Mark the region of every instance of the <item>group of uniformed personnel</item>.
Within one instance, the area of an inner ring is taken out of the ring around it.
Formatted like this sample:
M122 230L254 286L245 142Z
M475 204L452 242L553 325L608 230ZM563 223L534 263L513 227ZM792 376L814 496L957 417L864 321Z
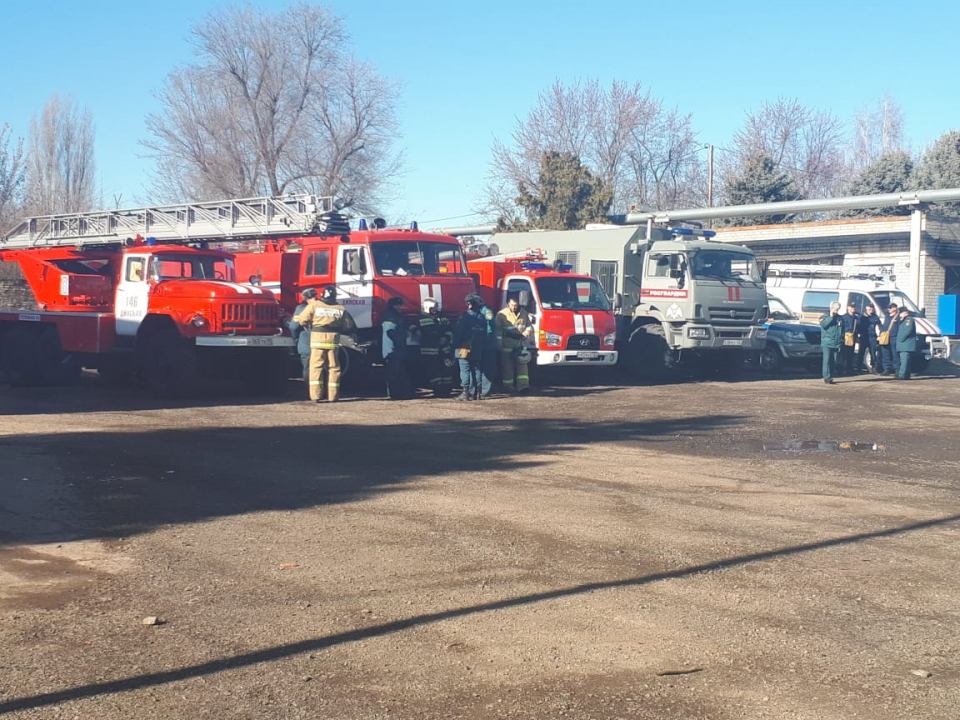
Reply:
M384 315L382 350L387 373L388 398L397 400L413 398L415 387L428 387L437 398L450 397L459 370L461 392L459 400L477 400L490 397L496 371L500 370L504 391L517 394L529 388L529 353L525 347L534 330L531 319L515 298L510 298L506 307L495 315L475 292L465 298L467 309L454 328L448 319L441 315L439 302L433 298L423 299L420 318L407 325L400 312L402 298L392 298ZM344 339L356 340L357 325L347 310L336 301L336 287L331 285L324 288L319 296L314 288L304 290L290 326L301 358L304 378L308 383L310 400L317 403L338 401L340 397L340 376L339 347Z
M887 315L880 317L872 304L865 306L863 316L857 313L855 304L851 302L848 306L846 314L840 315L840 302L832 302L828 313L820 317L821 335L821 345L823 352L822 373L825 384L835 384L834 375L856 375L863 371L863 363L866 352L870 353L872 371L877 374L892 375L899 380L909 380L911 376L911 358L920 349L915 322L909 309L891 302L887 308Z

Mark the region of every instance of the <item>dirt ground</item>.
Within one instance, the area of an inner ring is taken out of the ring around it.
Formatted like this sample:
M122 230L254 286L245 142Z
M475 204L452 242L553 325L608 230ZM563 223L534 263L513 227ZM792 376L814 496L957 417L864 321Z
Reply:
M960 707L960 377L946 364L908 383L862 375L831 386L800 376L620 387L605 385L539 388L532 396L469 403L428 399L396 403L369 397L320 406L303 402L304 386L293 381L281 401L217 400L174 405L100 386L95 377L68 389L0 389L0 716L13 718L363 719L540 718L680 720L758 718L810 720L956 718Z

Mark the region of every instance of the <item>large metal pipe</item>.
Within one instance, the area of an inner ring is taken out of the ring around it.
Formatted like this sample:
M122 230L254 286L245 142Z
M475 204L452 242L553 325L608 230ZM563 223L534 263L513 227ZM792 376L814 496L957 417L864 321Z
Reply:
M472 235L488 235L493 234L496 230L496 225L484 225L482 226L475 226L444 229L445 228L432 229L428 232L433 232L458 237Z
M731 217L788 214L819 211L835 211L906 205L913 206L925 203L948 202L960 202L960 188L928 190L910 192L830 198L716 207L630 213L618 218L618 224L644 224L651 218L656 222L727 218Z

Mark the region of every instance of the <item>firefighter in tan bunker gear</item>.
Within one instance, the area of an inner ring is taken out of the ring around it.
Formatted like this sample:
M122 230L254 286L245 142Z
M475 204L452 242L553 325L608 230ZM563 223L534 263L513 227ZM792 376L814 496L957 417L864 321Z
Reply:
M355 322L345 308L336 302L336 287L327 285L318 299L293 318L310 332L309 398L317 403L326 401L335 402L339 400L340 375L339 352L341 334L352 335L358 330Z
M533 325L526 310L520 308L518 300L512 296L508 301L507 306L498 313L495 319L495 333L498 341L503 386L507 392L524 392L529 386L529 372L528 368L529 354L525 350L526 340L533 335Z

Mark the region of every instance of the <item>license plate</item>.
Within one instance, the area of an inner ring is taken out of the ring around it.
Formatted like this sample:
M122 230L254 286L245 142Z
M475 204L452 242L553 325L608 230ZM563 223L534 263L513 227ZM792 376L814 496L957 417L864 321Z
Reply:
M578 359L599 359L599 352L586 352L582 351L575 354Z
M253 337L248 339L248 345L255 346L268 346L272 345L272 338L261 338Z
M738 339L726 339L722 342L724 346L738 346L738 347L742 345L742 341Z

